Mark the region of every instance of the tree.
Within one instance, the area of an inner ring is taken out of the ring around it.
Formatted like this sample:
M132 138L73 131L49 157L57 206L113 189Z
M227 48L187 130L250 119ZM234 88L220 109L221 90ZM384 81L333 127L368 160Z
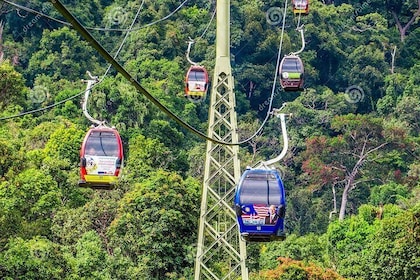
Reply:
M0 107L1 111L5 110L7 106L12 105L19 105L23 107L25 106L28 91L24 84L24 80L21 74L15 70L13 66L7 60L0 63Z
M362 173L366 163L375 163L381 155L378 151L386 146L388 143L384 136L384 128L381 119L366 115L359 115L349 114L347 115L334 117L331 123L331 127L338 135L332 138L318 137L313 137L311 141L307 141L307 149L305 152L307 160L303 164L303 170L309 174L318 174L318 176L311 179L321 186L328 183L333 184L342 181L344 185L342 192L339 219L343 220L345 215L349 193L360 185L368 180L374 180L374 178L363 178Z
M14 229L8 232L2 232L2 238L14 236L29 237L40 235L49 236L50 233L49 228L51 224L51 217L53 212L60 207L61 199L61 194L56 183L49 174L44 171L32 168L23 171L9 181L3 182L0 186L0 220L2 224L1 230Z
M402 6L398 1L394 0L388 0L387 5L389 8L392 16L394 20L400 34L400 38L401 42L404 42L407 33L409 29L415 22L420 15L420 0L417 0L417 3L415 4L411 1L405 1Z
M420 229L418 221L419 207L418 203L409 209L405 210L400 209L397 205L385 204L382 209L369 205L364 205L359 208L359 214L343 221L336 221L330 224L327 235L329 241L328 250L331 260L343 276L353 279L416 279L418 276L418 261L420 257L420 252L418 248L419 239L418 234ZM381 216L377 215L381 210Z
M53 280L65 279L67 272L69 268L63 258L63 253L59 245L55 244L46 238L44 237L37 236L27 240L20 238L11 238L6 247L0 254L0 278L5 280L18 279L55 279Z
M125 194L120 203L116 219L112 223L108 233L114 250L119 248L124 255L128 256L133 261L146 273L148 279L164 279L170 272L181 276L183 270L192 266L191 260L186 257L190 249L189 245L195 244L196 240L192 232L196 232L199 200L198 182L191 179L182 180L179 175L169 172L159 170L149 174L149 178L135 185L133 189Z
M65 258L70 268L67 276L71 279L109 279L111 278L108 266L108 255L101 242L101 239L95 231L88 231L82 235L74 246L70 246L69 251L65 253Z
M345 279L332 269L325 269L320 267L313 263L307 263L300 261L294 260L290 258L286 257L279 257L278 259L279 265L275 269L263 271L258 273L258 275L252 275L252 279L259 280L273 280L277 279L284 280L308 280L306 279L315 280L343 280Z
M87 70L91 71L93 73L97 72L98 62L97 56L93 53L92 49L87 42L81 40L76 31L68 28L67 26L60 29L51 31L47 30L44 30L38 51L34 53L30 59L27 73L29 80L33 80L37 75L44 74L58 80L65 77L68 80L79 80L84 77Z

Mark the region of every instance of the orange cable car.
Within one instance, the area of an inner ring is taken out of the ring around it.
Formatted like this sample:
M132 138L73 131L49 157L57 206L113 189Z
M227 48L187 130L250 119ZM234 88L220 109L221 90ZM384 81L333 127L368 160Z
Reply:
M80 175L79 186L84 187L89 187L97 189L112 189L116 182L117 182L123 166L123 149L121 137L116 129L103 126L90 128L85 137L80 152Z
M293 13L296 15L300 14L301 15L308 15L309 13L309 0L292 0L293 9Z

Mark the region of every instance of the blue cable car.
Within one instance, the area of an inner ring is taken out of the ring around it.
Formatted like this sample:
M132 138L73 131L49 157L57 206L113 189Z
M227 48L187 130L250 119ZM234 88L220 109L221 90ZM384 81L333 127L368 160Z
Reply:
M240 233L244 240L250 242L267 242L285 239L284 221L286 205L284 185L277 170L263 169L247 169L243 174L236 189L235 197L234 201L235 205L235 210Z

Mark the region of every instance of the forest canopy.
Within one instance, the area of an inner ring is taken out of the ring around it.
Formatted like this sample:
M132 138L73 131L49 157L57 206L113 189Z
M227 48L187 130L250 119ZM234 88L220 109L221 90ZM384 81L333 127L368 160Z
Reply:
M279 108L285 103L284 112L293 114L287 121L289 148L284 160L276 165L283 175L287 196L286 241L247 245L250 279L415 279L419 276L420 249L420 160L420 2L415 0L393 1L369 0L329 1L311 0L309 14L301 17L293 15L290 2L285 15L285 30L282 34L282 16L275 18L271 13L281 11L284 1L231 0L230 57L234 79L239 138L244 140L255 133L267 115L268 102L273 94L273 108ZM140 93L95 50L48 1L19 1L0 3L0 183L0 279L193 279L201 194L206 152L205 141L172 119ZM197 103L184 98L185 75L190 64L185 55L191 37L195 42L189 55L213 75L216 49L215 1L158 1L100 0L88 1L61 1L110 54L156 99L184 121L205 134L208 127L209 98ZM92 117L117 128L121 135L125 154L123 171L115 190L108 191L79 188L80 150L83 139L91 124L83 113L81 103L88 79L87 70L101 81L91 91L87 108ZM259 135L239 148L241 170L254 163L276 157L283 148L279 121L271 117ZM286 92L277 84L273 87L280 41L282 56L301 49L301 35L295 28L303 24L305 47L300 56L305 66L304 92Z

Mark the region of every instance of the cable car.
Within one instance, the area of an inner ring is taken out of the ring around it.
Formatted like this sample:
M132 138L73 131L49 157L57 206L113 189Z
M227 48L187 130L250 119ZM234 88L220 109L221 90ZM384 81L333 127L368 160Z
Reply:
M250 242L266 242L285 239L284 221L286 205L284 185L277 170L263 169L247 169L241 177L237 187L234 200L235 206L235 211L240 233L244 240Z
M292 0L293 9L293 13L296 15L308 15L309 13L309 0Z
M116 182L117 182L123 166L123 150L121 137L116 129L103 126L90 128L85 137L80 152L80 175L79 186L84 187L88 187L102 189L112 189Z
M279 67L280 82L282 87L285 91L302 91L304 82L303 75L304 77L304 68L303 63L299 56L295 55L286 55L282 60Z
M208 90L209 80L208 74L205 68L201 66L196 65L192 65L189 69L186 75L185 82L185 96L196 100L199 99L204 99Z

